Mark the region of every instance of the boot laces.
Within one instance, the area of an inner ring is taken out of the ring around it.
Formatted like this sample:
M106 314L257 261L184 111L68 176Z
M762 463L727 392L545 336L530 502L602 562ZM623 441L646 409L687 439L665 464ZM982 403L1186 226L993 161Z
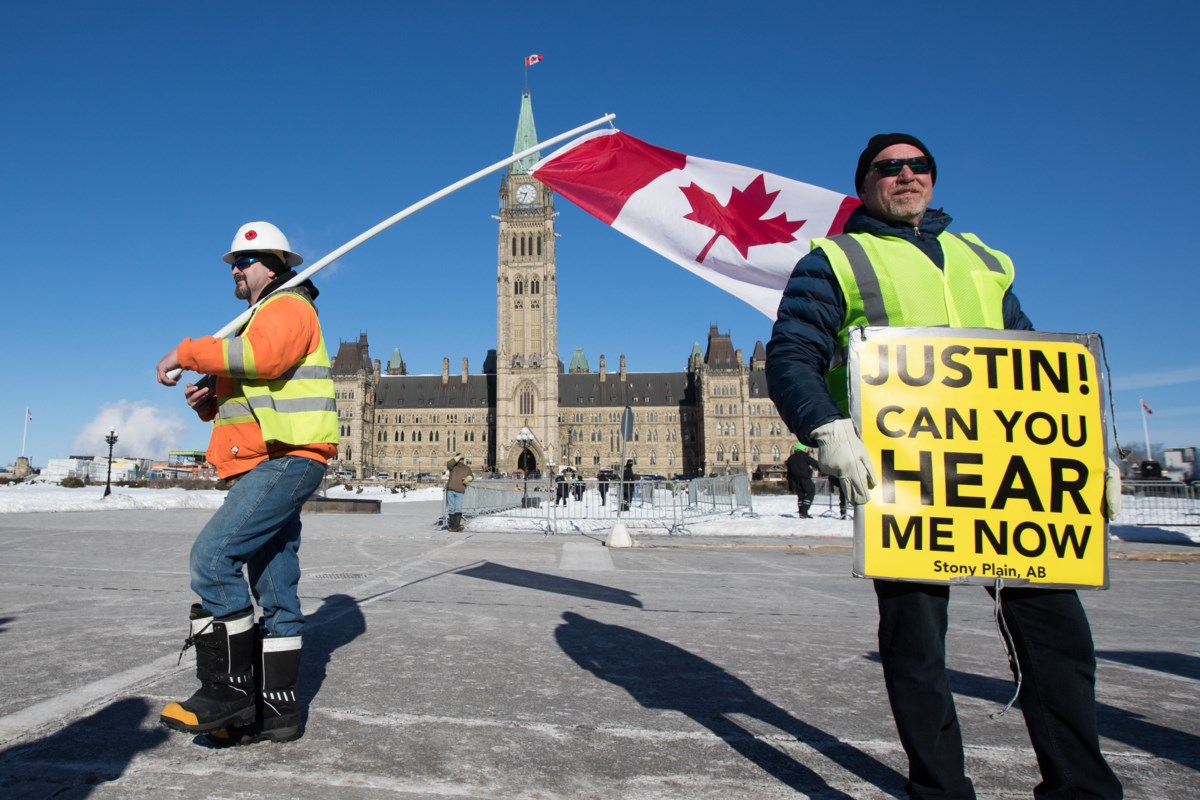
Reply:
M190 635L186 638L177 660L177 667L181 662L183 657L187 650L192 647L202 648L208 650L212 650L218 647L220 643L207 639L201 639L200 637L211 628L213 621L211 617L208 622L199 632Z

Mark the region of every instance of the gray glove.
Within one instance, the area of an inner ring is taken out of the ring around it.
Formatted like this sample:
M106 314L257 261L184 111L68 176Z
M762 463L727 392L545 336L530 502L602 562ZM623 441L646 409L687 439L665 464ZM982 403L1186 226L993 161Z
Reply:
M1113 519L1120 513L1122 505L1122 485L1120 467L1113 459L1108 458L1105 476L1104 513L1109 520Z
M868 491L877 484L869 456L861 439L856 431L852 420L843 418L823 424L812 431L811 436L819 446L818 463L822 472L839 479L845 496L856 505L862 505L869 501Z

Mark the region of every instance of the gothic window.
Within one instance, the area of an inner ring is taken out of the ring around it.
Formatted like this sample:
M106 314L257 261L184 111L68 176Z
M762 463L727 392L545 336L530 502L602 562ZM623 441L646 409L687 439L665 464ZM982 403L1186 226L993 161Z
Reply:
M527 386L523 388L520 395L519 407L521 415L532 415L534 412L534 397L532 389Z
M600 456L598 451L594 451L593 456L593 465L599 465L601 462Z
M394 434L394 442L398 442L401 441L401 434L399 431L395 431Z
M755 464L759 463L761 458L761 454L760 449L755 445L752 449L752 459Z
M514 235L511 240L511 255L515 257L517 254L517 247L516 236Z
M531 279L530 294L540 294L540 281L536 278Z
M539 234L536 241L537 251L537 255L540 256L542 255L542 238L540 234Z
M574 457L574 462L577 466L581 465L582 461L582 457L580 452L576 450Z
M352 459L352 452L351 448L347 445L346 452L346 460L349 460L348 461Z
M676 458L674 451L668 451L668 465L674 467Z
M657 464L657 458L656 451L652 450L650 454L649 461L652 466Z
M735 462L740 461L740 454L738 449L736 445L731 449L731 460Z
M522 309L523 307L523 301L521 300L516 300L514 303L514 308L518 309Z
M731 423L730 426L730 435L736 435L736 423Z
M718 445L715 452L716 457L716 461L723 462L724 458L725 452L722 446Z
M780 453L778 446L772 446L772 462L778 463L781 460Z
M520 237L520 255L525 257L525 248L526 250L525 243L525 237Z

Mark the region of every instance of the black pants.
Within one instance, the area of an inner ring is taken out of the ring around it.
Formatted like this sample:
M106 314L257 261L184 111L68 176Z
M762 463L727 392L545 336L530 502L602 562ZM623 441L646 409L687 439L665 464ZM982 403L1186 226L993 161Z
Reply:
M797 495L798 507L798 514L806 517L815 496L815 489L814 482L810 479L800 479L795 482L795 490Z
M1022 677L1019 701L1043 780L1034 790L1036 800L1119 800L1123 788L1100 752L1095 713L1095 661L1090 626L1075 591L1007 587L1001 591L1001 609L1016 650ZM875 580L880 615L879 642L886 687L902 745L909 757L908 795L915 800L975 800L973 784L965 774L961 732L945 669L945 640L949 586Z

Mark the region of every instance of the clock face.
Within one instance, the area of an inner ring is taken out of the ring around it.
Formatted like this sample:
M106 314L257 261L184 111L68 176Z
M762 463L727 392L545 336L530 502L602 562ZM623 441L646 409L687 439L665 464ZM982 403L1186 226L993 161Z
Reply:
M536 190L531 184L523 184L516 189L516 198L519 203L524 204L532 203L536 197Z

